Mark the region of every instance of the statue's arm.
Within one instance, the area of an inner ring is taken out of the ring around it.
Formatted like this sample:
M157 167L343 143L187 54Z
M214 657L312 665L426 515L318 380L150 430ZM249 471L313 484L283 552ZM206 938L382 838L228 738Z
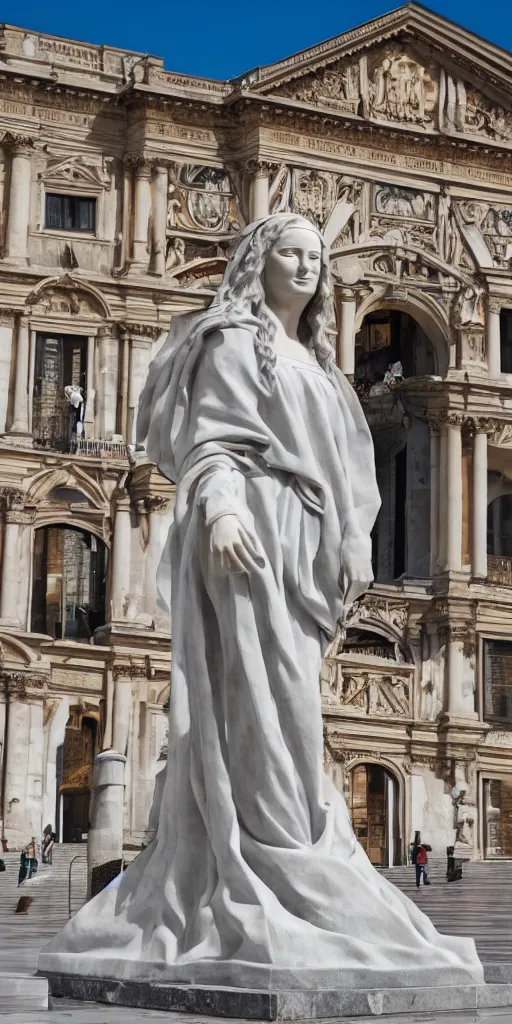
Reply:
M194 439L196 454L204 456L214 445L219 455L206 457L204 470L198 477L195 488L195 501L201 509L209 536L209 547L214 571L223 574L234 572L252 573L265 565L262 547L257 537L250 535L243 523L246 506L244 464L250 462L251 454L261 453L268 445L267 432L258 412L258 395L260 387L252 334L248 330L229 328L209 336L205 341L205 350L195 379L191 418L195 433Z

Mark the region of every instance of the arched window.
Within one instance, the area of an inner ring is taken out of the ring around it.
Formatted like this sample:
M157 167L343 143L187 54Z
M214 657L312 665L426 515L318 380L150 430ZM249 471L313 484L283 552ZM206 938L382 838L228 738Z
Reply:
M93 534L84 530L58 525L39 528L35 533L32 605L32 631L47 634L57 639L70 639L87 642L97 628L105 623L106 547L103 542Z
M487 533L487 548L488 554L512 558L512 494L504 494L494 499L488 506Z

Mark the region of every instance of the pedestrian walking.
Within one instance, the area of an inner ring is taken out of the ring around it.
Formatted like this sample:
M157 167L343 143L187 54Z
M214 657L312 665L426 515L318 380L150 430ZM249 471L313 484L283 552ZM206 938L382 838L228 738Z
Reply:
M52 865L52 857L56 836L52 829L52 825L47 825L44 831L42 844L41 845L41 855L42 863L45 864Z
M428 874L428 852L431 852L431 846L421 842L420 832L416 832L411 854L412 863L415 867L416 883L416 888L420 887L422 876L424 885L430 885Z
M19 872L18 879L18 885L19 887L26 878L27 878L29 866L29 860L27 854L27 850L26 848L21 851Z
M36 874L38 866L37 851L37 843L35 837L32 837L31 841L28 845L27 849L28 865L28 877L29 879Z

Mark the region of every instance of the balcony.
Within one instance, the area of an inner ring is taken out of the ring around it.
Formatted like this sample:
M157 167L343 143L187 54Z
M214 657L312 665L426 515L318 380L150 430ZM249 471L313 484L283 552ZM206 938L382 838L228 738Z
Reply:
M79 438L72 440L50 437L44 438L34 438L33 445L34 449L73 455L97 459L119 459L124 460L128 458L127 447L124 441L114 440L90 439Z
M488 566L487 577L489 582L497 583L502 586L512 586L512 557L508 556L488 555Z

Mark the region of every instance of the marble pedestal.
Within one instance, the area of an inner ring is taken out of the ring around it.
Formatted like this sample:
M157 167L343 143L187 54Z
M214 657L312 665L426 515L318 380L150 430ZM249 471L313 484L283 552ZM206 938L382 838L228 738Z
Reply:
M512 984L472 984L459 969L434 970L426 965L421 969L387 972L383 971L306 968L295 970L235 963L227 964L214 963L168 967L163 965L42 952L38 971L48 979L52 996L94 1001L122 1006L267 1021L392 1014L433 1011L450 1011L512 1005Z

